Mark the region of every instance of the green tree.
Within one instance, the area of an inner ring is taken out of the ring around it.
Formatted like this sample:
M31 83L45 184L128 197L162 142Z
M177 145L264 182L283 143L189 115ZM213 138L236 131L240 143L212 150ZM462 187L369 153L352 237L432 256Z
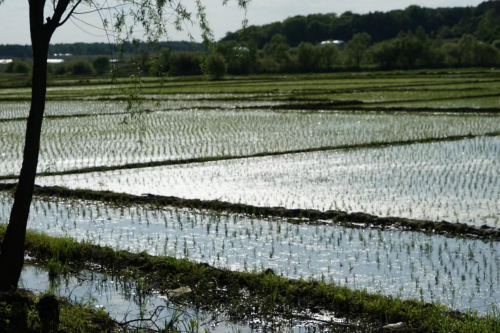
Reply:
M227 67L227 72L231 74L250 74L255 72L257 68L258 49L256 43L252 42L237 43L233 40L228 42L221 42L217 44L216 51L224 56Z
M111 68L110 64L110 60L109 57L105 56L99 56L94 59L92 65L94 66L93 67L98 74L103 74L109 72L110 68Z
M476 66L485 67L494 66L498 65L499 55L499 51L491 45L484 42L480 42L475 45L474 52L474 65Z
M290 61L289 47L286 37L280 34L276 34L278 35L274 35L269 43L265 45L263 51L265 55L280 63Z
M388 69L398 67L399 51L397 43L393 40L383 41L372 46L370 52L373 62L379 65L380 67Z
M68 67L72 75L88 75L93 73L93 69L92 64L87 60L82 60L84 59L80 60L76 60L68 64L67 68Z
M63 75L67 73L68 69L66 64L57 64L52 66L52 73L56 75Z
M495 10L493 9L486 12L483 16L481 20L475 33L478 39L485 41L490 42L499 37L500 37L500 10Z
M283 23L283 32L287 39L287 40L292 47L296 46L307 39L307 35L308 27L306 18L302 16L298 16L292 17L286 19Z
M420 26L415 33L409 31L405 33L400 33L397 38L375 44L370 50L370 55L373 62L384 68L394 68L399 67L406 68L434 66L440 66L444 61L444 55L440 47L440 41L432 41Z
M85 11L99 11L110 6L107 1L89 0L52 0L50 5L44 0L30 0L29 5L29 19L33 56L33 70L31 104L26 126L26 132L22 164L8 226L2 243L0 255L0 291L16 289L24 262L24 247L27 223L33 195L39 155L42 124L44 116L46 96L48 58L50 41L54 33L66 23L80 5L86 5ZM172 16L175 16L175 29L181 29L185 21L192 21L191 15L183 5L179 2L174 3L167 0L152 1L148 0L117 0L118 4L126 6L117 6L113 27L115 35L125 35L124 41L132 33L135 25L141 26L145 31L146 37L150 43L158 42L159 38L163 36ZM213 39L201 1L197 1L197 16L199 24L202 29L204 39L207 44ZM240 6L245 7L248 0L237 0ZM103 22L104 29L108 28L108 22ZM0 0L1 4L6 0Z
M300 16L287 18L282 22L275 22L261 26L248 27L246 31L248 38L254 40L261 49L276 33L286 36L290 46L295 47L302 42L309 42L313 43L332 38L349 41L357 32L365 32L372 36L372 42L376 43L395 38L401 32L411 32L416 33L417 27L422 26L430 36L438 36L444 39L451 39L460 38L464 34L473 34L479 39L490 43L496 39L500 39L500 2L496 0L484 1L476 7L462 7L430 9L417 6L410 6L404 10L395 10L387 12L372 12L361 15L346 12L338 17L333 14L313 14L306 17ZM239 32L233 32L226 35L222 40L226 41L239 39Z
M449 66L455 66L461 64L461 53L457 43L446 43L440 48L442 49L445 56L445 64Z
M264 46L263 51L265 58L261 61L261 65L262 69L266 72L276 72L286 70L292 67L292 59L290 53L290 48L286 41L286 38L280 34L275 34L269 43Z
M316 66L322 69L326 69L326 70L330 69L336 65L340 62L340 54L337 47L333 44L324 44L326 45L317 46L316 48L318 65Z
M8 64L5 71L7 73L12 73L25 74L29 73L30 69L29 65L23 61L17 60L15 60Z
M459 63L462 65L466 65L470 66L475 64L475 56L474 51L478 42L476 38L469 34L465 34L460 40L458 44L458 50L460 54L459 59Z
M395 40L399 55L398 60L399 65L406 68L410 68L422 62L422 60L425 56L427 44L426 46L427 41L425 37L420 38L410 31L406 33L400 33L398 37Z
M353 36L352 40L348 42L345 49L345 53L348 59L348 62L352 63L355 67L359 68L361 63L365 56L366 52L369 48L371 40L371 36L366 33L358 33Z
M171 73L174 75L184 76L191 75L202 75L201 66L202 60L198 54L193 52L180 52L172 55L170 63L168 62L168 58L163 58L167 60L163 65L166 69L171 65ZM165 71L168 72L168 70Z
M206 67L207 71L209 75L212 79L219 79L223 78L226 73L227 67L226 69L226 64L224 58L221 54L217 52L212 52L214 53L211 53L207 60Z
M316 44L326 39L328 39L329 29L329 28L326 22L321 22L316 19L315 19L308 24L307 33L307 41Z
M315 70L318 63L318 59L317 58L318 52L315 46L310 43L306 43L302 42L298 47L298 65L300 69L305 72Z

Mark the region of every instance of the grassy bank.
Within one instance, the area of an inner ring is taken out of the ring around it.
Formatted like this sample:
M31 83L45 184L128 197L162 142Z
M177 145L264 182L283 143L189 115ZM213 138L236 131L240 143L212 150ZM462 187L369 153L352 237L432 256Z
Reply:
M146 281L149 288L164 291L175 289L184 286L189 286L193 292L181 296L182 301L198 307L227 312L233 319L268 318L298 318L297 313L305 311L317 312L323 310L334 313L336 318L345 318L346 322L340 326L332 325L340 329L367 332L379 332L383 325L389 323L403 322L408 330L415 332L498 332L500 328L500 320L495 316L480 317L474 314L464 314L452 311L442 306L369 293L365 291L355 291L329 283L318 281L293 280L277 276L270 270L263 272L237 272L215 268L205 264L197 264L184 260L158 256L151 256L145 253L136 254L124 251L116 251L107 247L101 247L86 243L80 243L68 238L57 238L30 231L26 239L26 251L42 263L54 260L70 267L99 267L117 274L123 274ZM0 240L5 232L5 225L0 230Z
M42 305L44 296L48 296L43 294L36 295L24 290L21 290L13 297L15 301L11 300L5 301L0 296L0 332L91 332L113 332L118 331L118 327L113 319L102 309L97 309L89 305L85 305L77 304L65 298L55 298L57 302L59 310L59 325L55 324L47 327L47 320L43 316L44 310Z

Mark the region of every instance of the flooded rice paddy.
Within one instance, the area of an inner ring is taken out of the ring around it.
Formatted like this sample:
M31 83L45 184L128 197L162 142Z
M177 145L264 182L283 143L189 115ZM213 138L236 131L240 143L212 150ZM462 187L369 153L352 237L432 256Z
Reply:
M334 225L321 225L297 224L292 221L260 219L234 215L216 215L204 212L167 208L159 210L146 207L115 207L96 202L76 201L54 201L36 200L32 206L29 228L45 232L55 236L69 236L79 240L134 252L145 251L154 255L166 255L241 271L273 269L276 273L287 277L323 280L352 288L429 302L438 302L460 310L476 310L483 314L500 301L500 273L497 268L500 263L500 242L487 242L480 240L456 238L406 231L350 228ZM4 216L9 212L12 199L3 193L0 197L0 214Z
M170 166L37 178L37 184L43 185L123 192L136 195L151 194L203 200L219 200L265 207L269 206L368 213L380 216L394 216L430 220L466 223L477 226L486 225L498 227L500 215L500 138L493 137L457 141L385 147L386 148L319 152Z
M128 164L212 157L225 157L324 149L320 151L158 167L37 178L37 184L122 192L138 195L152 194L204 200L218 200L253 205L369 213L379 216L392 216L500 227L500 124L498 113L457 113L461 108L498 108L500 81L476 74L425 76L331 79L325 76L312 79L274 77L258 80L172 82L164 87L153 81L142 86L145 99L133 105L133 110L147 110L137 117L127 114L126 89L134 87L124 82L120 87L101 84L49 88L46 116L43 127L39 172L64 171L103 166L120 167ZM302 221L258 218L182 209L114 206L97 202L34 198L28 228L124 250L177 257L239 271L261 271L268 268L285 277L323 280L356 289L444 304L454 309L488 313L500 300L500 243L408 231L350 228L332 224L312 225ZM134 282L83 271L79 276L68 277L57 289L60 294L75 296L85 303L87 295L98 306L103 306L119 320L137 315L141 301L133 294ZM0 175L16 175L21 167L26 118L29 108L29 88L10 88L0 90ZM309 110L306 103L330 103L329 109L343 101L355 101L352 105L399 108L395 113L336 110ZM28 266L23 273L23 286L42 291L49 287L47 272ZM214 332L251 331L252 325L223 322L219 326L205 326ZM10 194L0 192L0 222L7 222L12 202ZM299 323L290 324L287 330L292 332L319 331L317 323ZM412 113L403 111L405 107L446 108L457 112ZM288 104L303 105L304 109L272 111L271 107ZM212 315L187 308L187 313L201 320ZM151 294L150 305L165 304L165 299ZM477 135L471 140L450 137Z
M122 115L105 115L90 117L77 117L58 119L46 119L43 126L40 157L38 172L71 170L85 167L116 166L133 163L209 157L240 156L261 153L268 153L318 148L444 138L452 136L479 135L500 132L500 121L494 116L443 114L392 114L349 112L328 113L274 112L267 110L236 111L196 110L174 111L149 113L132 120ZM21 121L0 122L0 175L18 174L21 165L25 123Z
M162 311L158 311L154 317L155 321L160 325L173 316L176 310L186 313L181 318L184 322L192 318L199 322L208 321L209 315L189 308L178 306L170 302L167 297L162 297L158 294L149 295L139 288L136 282L103 273L96 273L89 271L84 271L66 276L60 276L55 279L50 279L47 271L38 267L28 265L24 267L19 285L23 288L42 293L51 289L56 295L70 298L73 301L94 306L96 308L103 308L109 313L111 317L119 322L123 322L143 317L147 318L151 316L156 308L160 306L165 307ZM145 322L145 326L152 323ZM224 330L217 330L223 333Z
M286 102L272 101L255 101L251 100L231 101L226 102L222 101L198 100L173 100L144 101L138 104L132 104L129 109L126 101L83 101L79 100L71 101L50 101L46 102L45 117L64 117L82 115L115 114L128 113L146 111L162 111L167 112L171 110L186 109L206 109L215 108L224 110L229 109L256 107L268 107L285 104ZM0 120L28 118L30 102L0 102ZM298 101L294 104L301 104Z
M131 328L154 329L161 329L174 318L179 316L176 325L182 331L195 331L194 323L199 324L199 328L214 333L242 332L240 333L265 332L267 327L274 327L270 331L283 331L296 333L325 332L324 323L314 319L329 320L336 320L332 316L327 314L312 316L307 320L280 320L274 323L256 319L247 323L231 321L223 312L209 312L194 308L178 302L168 297L168 292L164 295L157 292L146 292L136 281L103 273L98 273L90 271L82 271L51 279L47 271L37 266L27 265L23 269L19 285L23 288L40 293L50 290L56 295L68 298L81 304L89 305L106 311L112 318L121 323L128 321L151 318L152 320L137 321Z

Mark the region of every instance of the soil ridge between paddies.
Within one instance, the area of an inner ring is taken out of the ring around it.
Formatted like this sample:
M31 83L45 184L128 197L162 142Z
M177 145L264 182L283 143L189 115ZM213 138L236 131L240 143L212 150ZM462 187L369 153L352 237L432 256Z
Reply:
M380 217L375 215L359 212L348 212L337 210L322 211L311 209L290 209L282 207L263 207L237 203L233 203L217 200L186 199L172 196L162 196L150 194L145 194L141 196L107 191L98 191L78 189L69 189L57 186L47 187L35 185L34 195L75 199L92 200L118 204L147 204L158 207L165 206L222 212L233 214L241 214L261 217L284 218L296 223L323 224L338 223L348 227L359 228L394 228L413 231L446 235L452 237L458 236L495 241L500 241L500 228L491 227L486 225L478 227L462 223L454 223L446 221L434 221L404 218L400 217ZM0 184L0 191L13 191L18 184L12 183Z

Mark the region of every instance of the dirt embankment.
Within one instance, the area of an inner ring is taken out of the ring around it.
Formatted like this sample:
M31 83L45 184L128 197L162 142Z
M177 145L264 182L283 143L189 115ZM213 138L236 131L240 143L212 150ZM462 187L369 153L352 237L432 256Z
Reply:
M384 228L395 228L429 233L442 234L449 236L459 236L498 241L500 240L500 228L496 228L485 225L478 227L462 223L453 223L446 221L433 221L403 218L399 217L381 217L369 214L357 212L351 213L336 210L324 211L305 209L289 209L281 207L261 207L250 205L213 200L186 199L169 196L161 196L149 194L141 196L106 191L76 190L59 187L47 187L35 186L35 195L73 199L79 199L99 201L117 204L146 204L154 206L168 206L229 213L250 215L258 217L265 217L295 219L297 223L324 224L338 223L346 226L360 228L367 227ZM6 191L13 190L17 184L0 184L0 190Z

